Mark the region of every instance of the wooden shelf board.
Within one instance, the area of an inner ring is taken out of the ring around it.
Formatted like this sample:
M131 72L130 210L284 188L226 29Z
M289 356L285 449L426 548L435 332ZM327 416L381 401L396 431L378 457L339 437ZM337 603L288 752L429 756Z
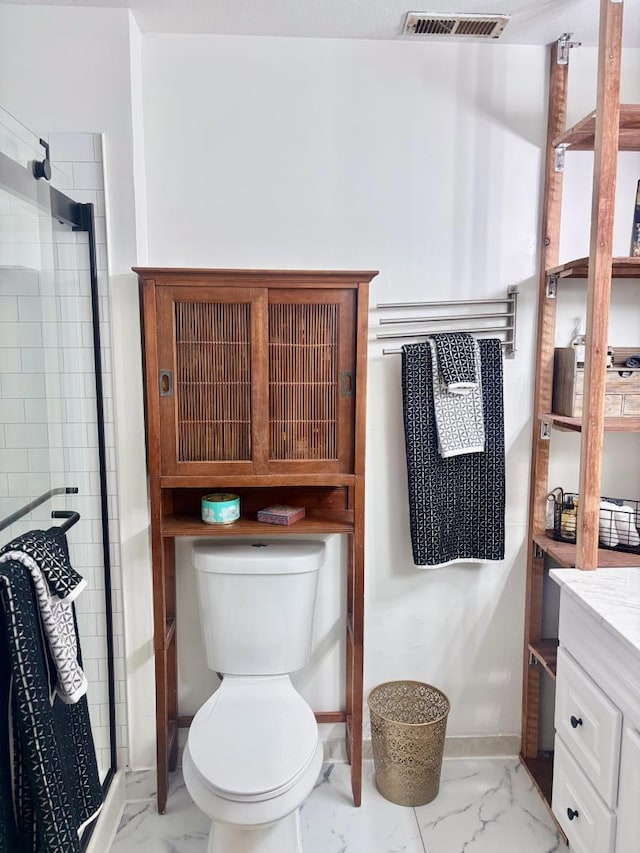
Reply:
M566 145L572 150L593 151L595 147L595 134L596 112L595 110L553 140L553 146ZM618 151L640 151L640 104L620 104L620 125Z
M575 568L576 544L558 541L553 539L551 531L547 531L542 534L535 534L532 539L547 554L562 568ZM640 567L640 555L621 551L600 548L598 552L598 567L603 568L625 567L629 568Z
M259 522L253 517L242 516L237 521L227 525L214 525L205 523L196 517L177 515L168 515L162 519L162 537L191 536L205 536L209 537L246 535L259 536L272 536L298 534L354 533L354 514L352 510L310 510L305 517L292 525L278 525Z
M551 413L540 413L538 416L539 420L548 421L554 429L564 431L581 432L582 428L582 419L568 416ZM605 432L622 432L633 433L640 432L640 418L626 417L604 417L604 428Z
M555 680L556 676L558 640L557 638L545 638L528 644L529 651L542 666L552 679Z
M521 761L529 773L536 787L548 805L551 805L554 753L539 753L538 757L533 758L521 756Z
M587 278L589 271L589 256L577 259L571 260L547 270L547 275L556 275L562 278ZM612 258L612 278L640 278L640 257L632 257L623 256Z
M161 488L166 489L172 488L207 489L223 488L227 491L232 483L235 488L268 487L298 487L322 487L353 486L356 480L356 474L284 474L252 475L227 475L164 475L159 478Z
M327 724L344 723L346 720L346 714L344 711L330 712L325 712L315 711L314 715L318 724Z

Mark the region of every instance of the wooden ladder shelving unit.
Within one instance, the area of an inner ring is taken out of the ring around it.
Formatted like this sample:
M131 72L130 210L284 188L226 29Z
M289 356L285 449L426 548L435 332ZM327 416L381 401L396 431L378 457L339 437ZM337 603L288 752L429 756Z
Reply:
M598 548L600 489L604 431L640 432L639 418L604 418L606 361L611 283L612 278L640 278L640 258L613 258L612 253L614 208L618 150L640 151L640 105L620 105L623 2L601 0L596 109L567 131L566 116L570 41L566 35L551 47L548 118L542 224L532 465L531 469L526 594L521 758L546 800L550 803L553 757L539 752L540 681L544 677L555 679L556 638L542 637L545 556L562 566L593 570L601 566L640 565L640 556ZM552 413L552 392L556 315L556 291L565 277L586 279L587 318L584 399L589 401L580 420ZM546 530L546 505L551 431L555 428L578 432L580 444L580 498L575 545L555 541ZM563 174L557 158L572 150L593 150L594 160L590 256L559 265L559 248Z

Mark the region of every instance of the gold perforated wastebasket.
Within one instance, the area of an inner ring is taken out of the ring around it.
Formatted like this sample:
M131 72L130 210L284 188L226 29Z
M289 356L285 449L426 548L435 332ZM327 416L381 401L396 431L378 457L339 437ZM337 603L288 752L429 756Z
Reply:
M376 785L382 795L394 803L407 806L417 806L431 802L438 794L444 748L447 718L450 708L449 700L440 690L426 683L402 680L383 683L370 692L368 700L370 715Z

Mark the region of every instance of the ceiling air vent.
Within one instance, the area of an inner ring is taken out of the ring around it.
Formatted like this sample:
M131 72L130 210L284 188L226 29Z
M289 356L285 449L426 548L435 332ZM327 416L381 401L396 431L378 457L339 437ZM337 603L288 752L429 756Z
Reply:
M432 36L439 37L462 36L477 38L500 38L511 16L503 14L485 14L431 13L409 12L406 17L402 34L410 36Z

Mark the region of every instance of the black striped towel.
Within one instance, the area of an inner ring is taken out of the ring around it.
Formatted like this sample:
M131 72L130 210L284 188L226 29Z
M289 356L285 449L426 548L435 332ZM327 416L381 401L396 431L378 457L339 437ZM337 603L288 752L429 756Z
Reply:
M485 452L443 458L439 452L434 407L431 350L427 342L403 346L402 359L403 408L409 491L410 524L414 563L420 567L436 567L459 561L496 561L504 558L505 457L501 342L496 339L479 340L485 438Z

